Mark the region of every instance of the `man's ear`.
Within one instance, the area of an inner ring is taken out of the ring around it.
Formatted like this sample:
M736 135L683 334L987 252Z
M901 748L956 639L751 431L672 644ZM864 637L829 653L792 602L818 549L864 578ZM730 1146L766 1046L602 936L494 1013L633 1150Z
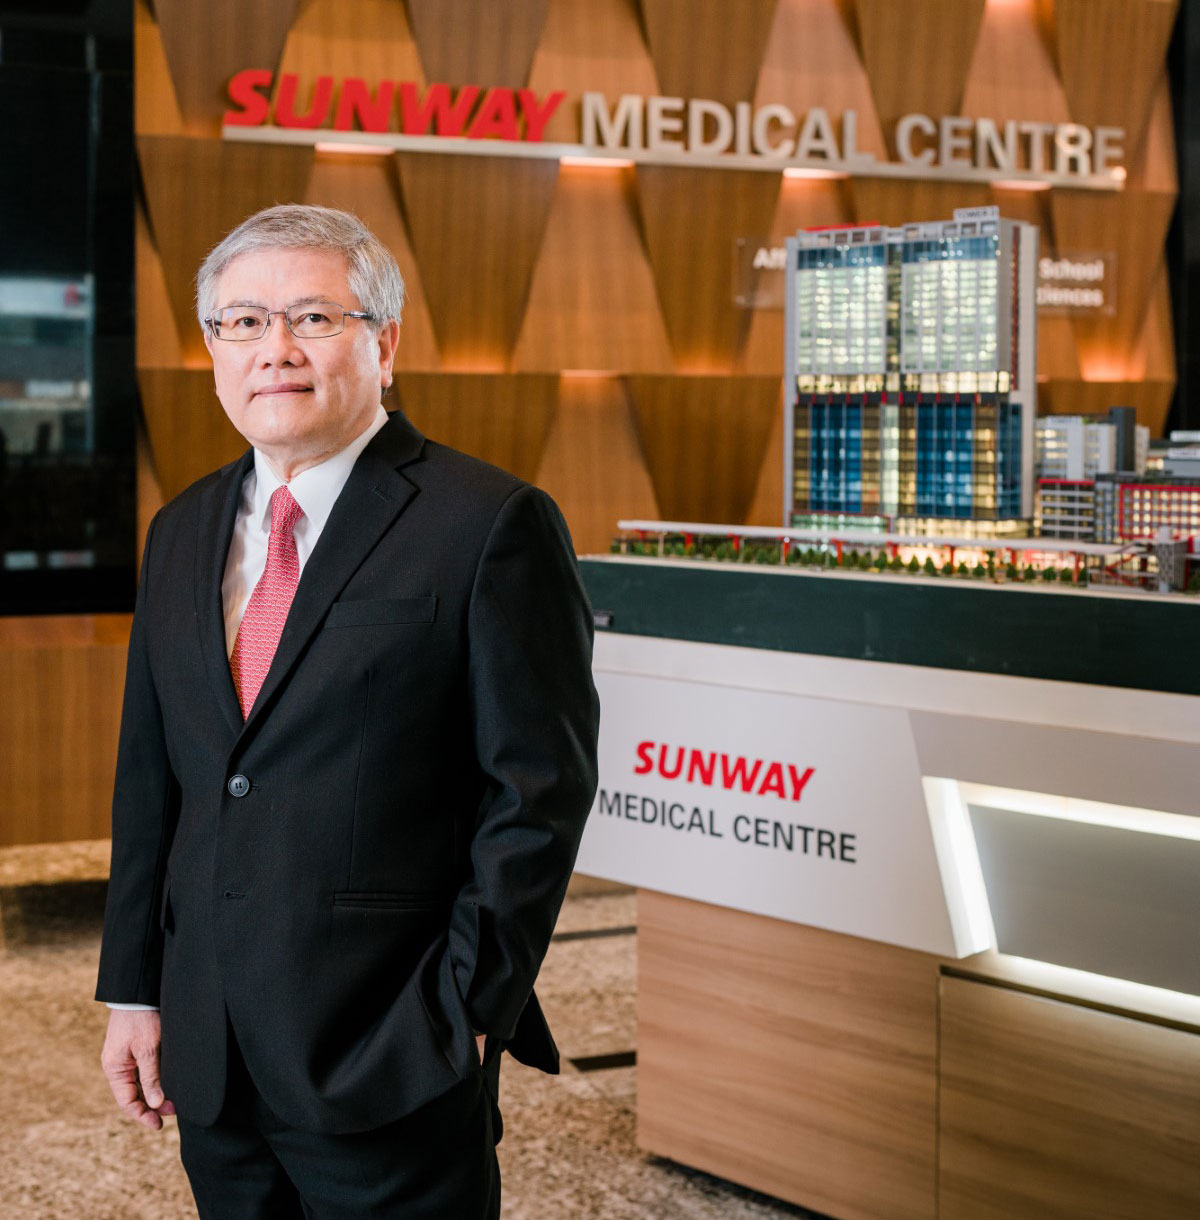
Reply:
M380 329L378 335L381 382L381 388L386 389L392 384L393 376L393 365L399 341L400 323L395 319L388 319Z
M210 328L206 325L202 325L202 332L205 345L211 356L213 353L213 340Z

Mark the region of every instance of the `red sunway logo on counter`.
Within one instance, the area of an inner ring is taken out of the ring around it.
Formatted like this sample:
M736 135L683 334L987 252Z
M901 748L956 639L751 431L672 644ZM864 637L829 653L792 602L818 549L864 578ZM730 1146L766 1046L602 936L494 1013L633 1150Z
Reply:
M760 759L643 740L636 745L637 763L632 770L639 775L655 773L668 780L677 780L758 795L775 795L784 800L800 801L805 787L816 771L813 767L801 769L790 763Z
M384 80L371 88L363 78L320 75L301 101L299 76L291 72L281 75L273 103L271 95L275 74L267 69L245 69L230 78L228 95L235 108L224 113L225 126L261 126L271 121L276 127L310 129L327 127L337 131L389 132L394 113L400 133L411 136L434 135L472 139L495 139L541 143L547 123L566 96L561 90L540 97L531 90L469 85L454 88L444 83L431 83L423 92L415 82Z

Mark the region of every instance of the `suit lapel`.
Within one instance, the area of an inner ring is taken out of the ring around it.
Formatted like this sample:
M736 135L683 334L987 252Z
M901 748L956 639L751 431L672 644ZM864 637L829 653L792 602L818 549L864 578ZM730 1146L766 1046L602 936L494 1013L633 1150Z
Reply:
M261 715L321 625L329 607L378 542L414 496L418 488L397 469L418 457L425 438L398 412L392 415L359 457L304 568L274 658L243 730L248 730Z
M228 661L222 593L222 583L245 476L253 467L253 450L249 450L240 460L223 469L202 493L199 511L194 590L196 616L202 653L212 689L222 712L234 733L241 733L243 721Z

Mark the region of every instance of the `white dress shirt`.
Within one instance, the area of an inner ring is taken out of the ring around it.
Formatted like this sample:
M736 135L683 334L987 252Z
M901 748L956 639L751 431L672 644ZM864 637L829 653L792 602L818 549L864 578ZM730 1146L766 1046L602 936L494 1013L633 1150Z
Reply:
M254 450L254 466L244 479L240 504L226 564L222 587L227 655L231 655L242 618L251 595L266 567L271 521L271 497L283 483L260 451ZM301 575L333 508L360 453L388 419L382 404L368 428L345 448L324 461L298 474L286 485L304 513L293 529Z
M260 451L254 450L254 466L245 477L222 584L222 594L227 654L231 654L246 605L265 568L271 521L271 496L283 483ZM342 451L297 475L287 485L303 512L293 531L301 574L357 459L369 442L387 421L388 414L381 405L369 426ZM110 1009L137 1011L156 1011L155 1006L132 1003L107 1003Z

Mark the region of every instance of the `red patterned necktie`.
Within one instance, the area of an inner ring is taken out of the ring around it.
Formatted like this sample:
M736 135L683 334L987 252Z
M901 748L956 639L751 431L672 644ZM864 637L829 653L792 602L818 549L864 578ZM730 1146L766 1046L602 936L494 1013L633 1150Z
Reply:
M266 564L262 575L252 593L241 621L230 660L232 675L244 718L248 716L266 676L279 642L299 578L299 563L293 530L303 511L284 484L271 496L271 526Z

